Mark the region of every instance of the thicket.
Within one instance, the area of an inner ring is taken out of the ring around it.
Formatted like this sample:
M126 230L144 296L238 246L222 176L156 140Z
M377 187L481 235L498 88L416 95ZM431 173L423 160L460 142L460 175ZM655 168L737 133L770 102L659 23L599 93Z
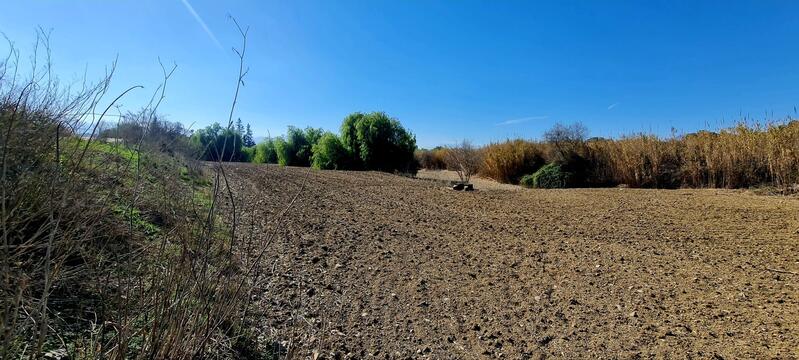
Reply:
M622 137L618 139L587 138L587 131L580 125L558 126L545 133L543 141L513 140L486 145L481 150L483 154L479 175L505 183L519 183L523 176L533 174L546 164L557 164L564 173L570 174L567 186L614 186L622 184L633 187L664 188L692 187L735 188L770 185L783 190L794 188L799 184L799 120L789 119L764 125L744 122L736 126L715 132L703 131L682 135L673 135L665 138L650 134L640 134ZM532 177L526 177L525 185L533 185ZM420 161L423 166L430 161Z
M390 172L416 173L417 165L414 155L416 148L415 136L404 128L399 121L381 112L354 113L347 116L342 123L340 135L314 128L301 129L289 126L286 136L266 140L255 147L254 162L263 163L275 163L286 166L310 166L320 169L371 170Z
M444 170L448 168L445 160L446 154L446 149L440 146L438 146L432 149L420 149L416 151L414 155L419 166L424 169L433 170Z
M125 141L98 139L101 123L124 95L141 88L135 85L118 96L107 94L114 70L94 85L86 84L76 93L60 85L51 72L48 54L33 53L31 67L21 65L14 46L0 66L0 226L2 233L0 263L0 358L135 358L184 359L248 356L258 349L255 338L247 331L247 316L254 269L259 255L252 259L237 256L235 201L226 185L224 164L204 167L177 152L165 138L185 139L180 128L160 120L157 111L173 69L164 69L164 83L155 91L152 105L122 122L120 127L104 135ZM220 206L233 207L231 219L221 217ZM45 35L34 49L49 49ZM268 243L251 245L266 252ZM25 78L23 68L32 70ZM234 127L230 118L227 129Z
M520 140L512 140L510 141L490 144L482 148L483 156L483 162L478 172L483 177L490 178L503 183L517 183L525 175L531 174L546 163L545 155L547 151L543 144Z

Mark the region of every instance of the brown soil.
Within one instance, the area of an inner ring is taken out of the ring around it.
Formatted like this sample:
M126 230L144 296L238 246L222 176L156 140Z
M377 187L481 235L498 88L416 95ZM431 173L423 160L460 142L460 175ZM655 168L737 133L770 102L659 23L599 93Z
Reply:
M438 182L370 172L321 171L246 164L227 168L236 194L245 238L252 233L258 240L276 234L263 265L259 292L253 296L263 312L258 326L264 339L277 340L295 359L316 356L327 358L576 358L799 358L799 207L798 199L722 190L675 190L595 189L454 192ZM279 214L297 193L296 201L281 220Z

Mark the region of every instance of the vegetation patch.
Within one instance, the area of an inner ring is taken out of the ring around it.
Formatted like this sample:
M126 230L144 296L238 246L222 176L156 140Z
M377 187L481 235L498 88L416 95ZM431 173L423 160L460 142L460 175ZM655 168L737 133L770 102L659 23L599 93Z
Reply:
M571 180L572 174L564 170L562 166L558 164L552 163L544 166L534 173L523 177L520 183L523 186L531 188L543 188L548 189L561 188L565 188L569 186Z

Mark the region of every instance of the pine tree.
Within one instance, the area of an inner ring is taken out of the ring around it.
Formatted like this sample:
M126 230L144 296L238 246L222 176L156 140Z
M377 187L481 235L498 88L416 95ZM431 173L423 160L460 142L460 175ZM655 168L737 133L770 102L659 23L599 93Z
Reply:
M246 126L246 130L243 136L243 142L245 147L251 147L256 145L253 138L253 134L249 122Z
M240 135L244 135L244 128L242 124L242 122L240 118L238 118L236 122L236 133L237 131Z

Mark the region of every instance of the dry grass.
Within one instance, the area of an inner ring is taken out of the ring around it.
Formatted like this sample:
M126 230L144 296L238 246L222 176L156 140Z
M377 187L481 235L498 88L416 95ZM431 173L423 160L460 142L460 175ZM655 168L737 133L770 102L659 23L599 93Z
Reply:
M429 150L424 149L415 151L415 157L420 167L425 169L432 170L447 170L446 155L446 149L439 147Z
M172 70L164 69L164 81L142 113L145 126L141 140L128 146L107 144L96 141L99 126L111 109L132 87L115 98L107 95L114 68L96 85L84 85L75 91L60 86L51 74L49 60L36 67L37 60L49 59L49 51L33 54L33 71L24 79L18 53L13 49L0 66L0 183L0 223L3 243L0 255L0 358L39 358L47 354L78 359L108 358L115 359L140 358L181 359L215 357L243 357L257 355L258 346L246 330L250 288L256 263L237 256L238 221L235 210L250 205L236 202L228 188L224 165L219 163L207 172L190 159L142 147L161 101ZM222 218L217 209L223 202L232 209L232 218ZM246 244L255 248L255 260L267 250L269 244ZM40 45L47 49L47 38L42 33ZM237 85L246 73L242 65ZM244 48L238 53L243 64Z
M483 154L483 164L479 171L479 175L488 178L504 183L517 183L522 176L530 174L545 163L544 157L547 152L546 148L543 144L520 140L510 140L500 143L496 143L485 146L482 150Z
M546 163L557 162L563 164L580 177L575 183L582 186L613 186L622 184L634 187L665 188L689 187L738 188L766 185L775 187L783 191L799 185L799 121L790 119L765 125L742 123L735 127L716 132L702 131L696 133L664 138L649 134L640 134L614 139L594 139L572 146L564 154L561 146L556 147L552 143L521 140L514 140L486 145L482 149L484 159L479 171L479 175L505 183L517 183L522 176L530 174Z
M742 124L716 133L706 131L663 139L644 134L613 141L608 140L589 143L594 159L594 166L607 168L599 172L607 175L609 182L637 187L696 187L741 188L767 184L786 189L799 182L799 121L788 121L764 126Z

